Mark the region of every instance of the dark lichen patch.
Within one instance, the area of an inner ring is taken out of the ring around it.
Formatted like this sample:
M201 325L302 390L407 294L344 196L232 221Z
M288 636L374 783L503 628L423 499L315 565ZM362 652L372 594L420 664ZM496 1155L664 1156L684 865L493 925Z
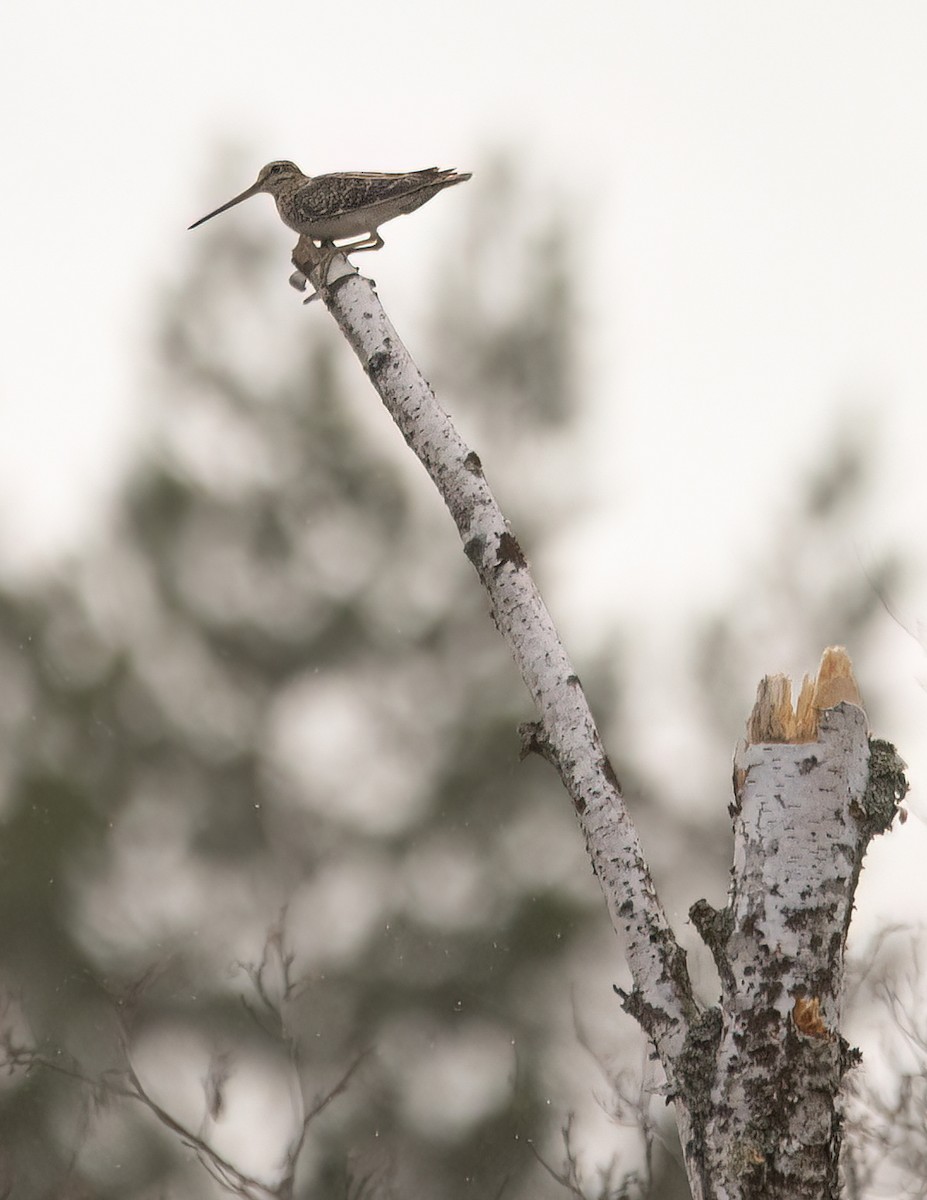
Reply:
M666 1023L666 1014L664 1010L646 1001L642 993L636 986L628 993L614 984L613 989L621 1000L622 1007L627 1014L636 1020L643 1030L653 1039L654 1032Z
M905 764L892 744L881 739L870 739L869 776L866 791L862 800L862 813L865 826L870 837L886 831L890 826L901 802L907 793L909 786L905 774Z
M733 931L734 921L733 912L729 906L719 910L703 899L699 899L690 907L689 916L706 945L710 950L723 985L727 992L734 992L736 983L727 952L727 946Z
M722 1029L722 1012L717 1006L704 1011L691 1021L685 1042L676 1064L676 1079L677 1089L691 1113L696 1129L702 1128L711 1113L711 1091L716 1072L717 1055Z
M475 475L482 475L483 470L481 460L476 452L470 451L466 456L463 463L465 469Z

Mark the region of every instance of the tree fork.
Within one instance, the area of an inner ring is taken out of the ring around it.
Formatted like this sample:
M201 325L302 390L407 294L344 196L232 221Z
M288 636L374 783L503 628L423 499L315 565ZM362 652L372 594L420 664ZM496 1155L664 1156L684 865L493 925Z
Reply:
M841 1136L840 1079L857 1058L839 1034L846 937L862 860L870 838L888 828L907 787L901 762L891 745L870 740L848 657L841 650L826 650L816 681L806 680L795 711L785 677L765 678L734 764L734 858L729 903L720 913L702 900L689 913L715 959L721 980L720 1006L705 1009L694 998L685 958L660 904L637 835L581 686L533 580L527 561L485 479L479 457L465 445L384 313L371 284L337 256L319 292L396 424L443 497L489 599L494 622L506 641L541 717L522 729L524 752L539 751L557 769L575 808L614 929L625 938L634 989L621 999L654 1044L667 1076L694 1200L804 1200L836 1197ZM302 236L292 255L298 274L318 281L320 251Z

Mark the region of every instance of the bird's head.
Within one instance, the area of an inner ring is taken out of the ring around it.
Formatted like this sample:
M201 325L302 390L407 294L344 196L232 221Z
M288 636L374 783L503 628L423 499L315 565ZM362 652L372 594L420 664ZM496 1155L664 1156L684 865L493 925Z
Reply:
M194 229L206 221L258 193L267 192L277 198L283 193L305 178L300 170L293 162L286 160L276 160L264 166L260 171L254 184L232 199L193 223L188 229Z

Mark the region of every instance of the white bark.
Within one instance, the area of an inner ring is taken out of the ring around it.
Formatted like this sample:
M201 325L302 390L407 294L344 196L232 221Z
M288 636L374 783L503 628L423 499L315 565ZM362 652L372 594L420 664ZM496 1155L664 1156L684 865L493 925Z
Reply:
M751 736L771 739L740 744L734 759L734 854L728 907L720 914L701 901L690 913L715 958L721 980L721 1008L706 1026L700 1061L703 1092L699 1101L694 1071L690 1102L706 1114L696 1133L703 1143L690 1159L699 1161L708 1194L729 1200L797 1200L838 1197L842 1126L839 1099L843 1074L859 1060L840 1035L845 946L862 859L871 837L887 828L904 793L903 766L891 747L868 738L864 710L840 696L858 698L848 659L842 651L826 651L817 683L806 680L797 714L792 713L787 679L764 680L749 725Z
M539 726L530 732L530 747L544 753L557 766L577 813L614 927L624 935L636 995L629 1001L662 1055L671 1063L681 1050L693 1009L684 953L679 949L654 889L635 828L630 821L617 779L603 747L578 676L563 647L549 613L532 578L522 550L487 484L479 457L463 441L389 321L368 279L346 271L337 258L331 268L325 301L396 424L436 485L456 524L467 555L477 571L490 600L492 618L509 647L540 714ZM313 251L302 238L294 253L294 265L308 277L313 268Z
M861 856L859 851L869 755L865 715L859 707L844 704L822 714L818 741L808 744L741 744L735 757L735 778L743 781L735 801L733 882L728 912L732 930L723 952L723 1019L706 1133L706 1168L711 1177L730 1181L722 1196L836 1196L840 1123L834 1102L847 1062L847 1048L840 1037L844 947Z
M796 718L780 684L769 682L754 713L752 743L740 746L735 763L735 853L730 902L722 913L699 901L690 914L716 959L722 982L721 1007L705 1010L694 1002L685 959L656 896L642 850L580 683L527 567L525 556L486 482L479 458L461 439L383 311L370 283L336 258L323 298L391 415L444 499L490 601L493 620L510 649L541 716L526 732L526 747L546 755L558 770L574 805L614 928L624 936L634 988L623 1004L651 1038L667 1073L694 1200L835 1197L840 1129L837 1099L840 1080L852 1056L839 1034L844 944L863 852L872 834L888 827L904 783L896 757L881 744L878 797L872 783L864 713L853 704L839 703L856 691L826 657L816 695L806 688ZM311 277L319 261L314 246L302 238L292 257L298 272ZM775 744L758 744L768 723ZM805 744L784 741L801 728Z

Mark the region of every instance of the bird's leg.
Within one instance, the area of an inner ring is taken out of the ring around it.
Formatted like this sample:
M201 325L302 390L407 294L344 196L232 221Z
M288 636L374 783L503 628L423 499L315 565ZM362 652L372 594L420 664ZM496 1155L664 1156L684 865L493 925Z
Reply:
M317 290L304 300L303 304L308 304L320 297L322 293L329 290L328 276L334 258L343 253L342 248L337 246L330 240L323 240L316 250L312 263L312 270L318 274ZM338 277L330 287L334 287L356 273L356 269L352 268L348 272Z
M329 239L322 242L322 256L320 268L321 286L326 286L330 265L334 257L340 254L346 256L352 253L379 250L385 243L375 228L365 237L354 242L339 246Z
M292 261L297 270L290 278L290 284L299 290L304 290L309 276L318 273L318 289L322 291L328 287L328 274L334 257L355 252L377 250L385 244L375 228L366 236L344 246L337 246L332 239L324 239L318 244L307 235L301 235L298 243L293 252ZM309 303L318 297L318 291L308 297L303 303Z
M380 249L385 244L377 229L373 229L365 238L362 238L355 242L337 248L339 253L347 254L356 252L373 251Z
M320 289L325 288L327 285L329 271L334 257L341 253L341 249L336 246L332 240L326 239L321 242L321 252L318 263L319 273L319 285Z

